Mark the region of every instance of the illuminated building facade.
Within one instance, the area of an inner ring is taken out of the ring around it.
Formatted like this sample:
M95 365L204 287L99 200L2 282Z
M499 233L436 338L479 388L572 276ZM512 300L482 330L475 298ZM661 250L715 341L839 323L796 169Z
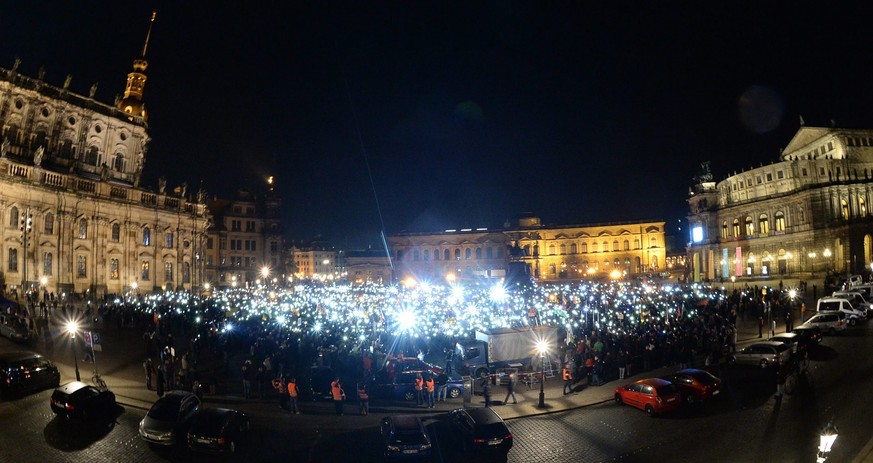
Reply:
M336 251L327 247L317 246L313 246L301 247L293 246L287 251L290 258L294 278L309 279L314 279L326 281L338 279L344 276L338 266L338 255Z
M215 199L209 201L208 207L213 219L213 223L208 232L205 253L206 280L211 286L222 287L242 286L264 279L282 278L285 272L282 254L283 246L280 209L281 199L276 189L273 177L267 179L267 191L261 198L246 190L239 190L233 200Z
M691 190L689 224L692 233L688 253L689 276L696 281L711 279L809 278L831 272L865 273L873 260L872 221L868 210L873 190L873 130L813 127L801 127L783 151L778 162L736 174L716 183L706 167Z
M19 296L21 287L60 294L85 293L96 296L133 290L146 292L163 289L196 289L202 282L201 252L206 240L208 214L201 193L190 199L184 187L168 193L162 179L157 192L139 188L139 181L145 162L149 140L146 112L142 98L147 64L144 47L142 59L136 59L123 96L114 106L95 101L96 83L85 97L70 90L71 76L59 87L45 82L42 70L36 79L18 73L19 60L9 69L0 68L0 244L0 277L4 289Z
M607 276L622 277L658 271L665 263L665 243L664 222L643 222L578 225L544 226L537 217L523 216L514 224L507 224L500 230L473 229L451 230L436 234L397 234L388 239L399 280L409 277L430 279L445 278L478 278L491 279L504 278L513 264L522 266L527 274L539 281L555 281Z
M359 250L339 251L337 259L340 271L345 274L348 281L354 284L374 283L377 284L391 284L393 281L393 274L388 256L384 250L377 250L370 249L366 250Z

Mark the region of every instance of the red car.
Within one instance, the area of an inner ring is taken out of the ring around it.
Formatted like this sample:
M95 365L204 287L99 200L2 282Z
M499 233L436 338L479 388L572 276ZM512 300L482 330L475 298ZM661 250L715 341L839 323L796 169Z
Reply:
M662 378L669 381L678 388L685 400L689 403L693 403L697 401L705 401L721 393L721 380L705 370L695 369L683 369Z
M677 387L667 380L656 378L650 378L637 381L628 385L617 387L614 392L615 401L619 404L624 403L643 410L650 416L676 410L681 405L681 396Z

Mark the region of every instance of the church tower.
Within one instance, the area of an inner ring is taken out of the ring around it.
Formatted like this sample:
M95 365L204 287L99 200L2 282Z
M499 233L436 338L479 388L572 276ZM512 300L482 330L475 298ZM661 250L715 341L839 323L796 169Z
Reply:
M123 111L130 114L141 117L145 123L147 116L145 106L143 100L143 92L147 77L145 74L148 64L145 58L152 26L155 20L156 12L153 12L151 18L148 31L142 53L141 58L133 61L133 71L128 74L124 96L117 102L116 106Z

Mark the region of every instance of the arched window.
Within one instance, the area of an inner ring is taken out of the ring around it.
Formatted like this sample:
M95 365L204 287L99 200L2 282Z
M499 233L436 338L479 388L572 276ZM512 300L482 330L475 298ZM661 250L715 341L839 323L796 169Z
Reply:
M602 244L602 252L608 252L609 250L609 246L607 241L603 241Z
M53 274L53 255L49 252L45 252L43 259L43 275L50 276Z
M621 265L620 263L620 259L616 258L613 263L615 267L619 267Z
M623 250L625 251L629 251L630 249L630 245L629 240L624 240L623 243Z
M433 259L436 260L440 260L440 251L437 249L436 248L433 252Z
M741 236L741 232L740 223L738 219L734 219L733 224L733 236L735 237L739 237Z
M87 237L88 228L88 224L86 219L80 219L78 227L78 238L81 239L86 239Z
M641 265L641 261L640 257L635 257L634 262L634 272L638 273L642 271Z
M33 141L31 147L32 150L36 150L39 146L46 147L46 132L44 129L40 129L34 134Z
M430 250L426 249L423 252L423 260L426 262L430 261Z
M446 249L443 254L444 254L444 260L450 260L450 250Z
M7 270L10 272L18 272L18 249L14 248L9 248L7 253L8 259L8 263Z
M415 261L419 261L420 257L420 254L418 249L415 249L413 252L413 260Z
M472 252L471 248L466 248L465 251L465 259L468 260L472 258Z
M728 238L728 226L727 221L724 221L722 225L722 229L721 236L723 240L729 239Z
M859 216L862 217L867 217L867 211L865 199L859 196L858 200L858 204Z
M525 257L526 256L531 256L531 246L528 244L529 245L525 245L523 249Z
M45 215L44 220L44 233L48 235L53 235L54 215L50 212Z
M18 208L13 206L10 210L9 219L9 227L14 228L18 228L19 226L19 212Z
M120 154L116 154L113 164L113 169L117 172L124 172L124 168L125 164L123 156Z
M548 251L549 255L555 255L556 248L554 244L550 244L548 248Z
M583 242L581 245L581 252L583 253L587 253L588 251L588 247L587 242Z
M844 220L847 220L849 217L849 210L848 203L845 199L841 199L840 201L840 205L841 215Z
M490 247L486 248L486 259L493 259L494 255L493 248L489 246Z
M64 139L61 143L59 147L59 157L67 159L71 159L73 156L73 145L72 140L68 139Z
M114 242L119 242L120 240L120 226L118 223L114 223L111 228L111 240Z
M115 258L110 259L109 274L109 278L112 280L119 280L119 260Z
M745 220L745 236L749 236L753 235L754 229L753 221L751 217L747 216Z
M778 211L774 214L775 226L775 232L785 232L785 216L782 211Z
M570 254L577 254L578 252L576 243L571 243L570 248Z
M592 241L592 252L598 252L598 244L595 240L593 243Z
M766 235L770 233L768 215L766 214L761 214L759 217L759 232L764 235Z
M147 282L150 278L150 265L148 261L142 261L141 266L141 279Z
M641 244L639 239L635 239L634 242L634 249L641 249Z
M612 246L612 251L619 251L619 244L618 240L614 240Z
M454 254L455 260L461 260L461 252L460 248L456 248Z
M189 262L184 262L183 265L183 283L190 283L190 269L191 267Z
M84 162L89 165L95 166L99 165L98 147L94 146L90 146L85 156Z
M142 233L142 245L145 246L150 246L150 228L148 227L144 227Z
M476 248L475 253L475 258L478 260L482 259L482 249L480 248Z
M560 253L561 255L565 255L566 253L566 244L561 243L559 247L560 249Z

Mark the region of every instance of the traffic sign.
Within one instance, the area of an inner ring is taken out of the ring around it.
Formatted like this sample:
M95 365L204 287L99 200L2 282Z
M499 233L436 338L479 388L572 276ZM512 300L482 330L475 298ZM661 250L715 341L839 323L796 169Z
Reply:
M92 339L92 347L94 351L102 351L101 340L99 333L95 332L93 332L91 337Z

